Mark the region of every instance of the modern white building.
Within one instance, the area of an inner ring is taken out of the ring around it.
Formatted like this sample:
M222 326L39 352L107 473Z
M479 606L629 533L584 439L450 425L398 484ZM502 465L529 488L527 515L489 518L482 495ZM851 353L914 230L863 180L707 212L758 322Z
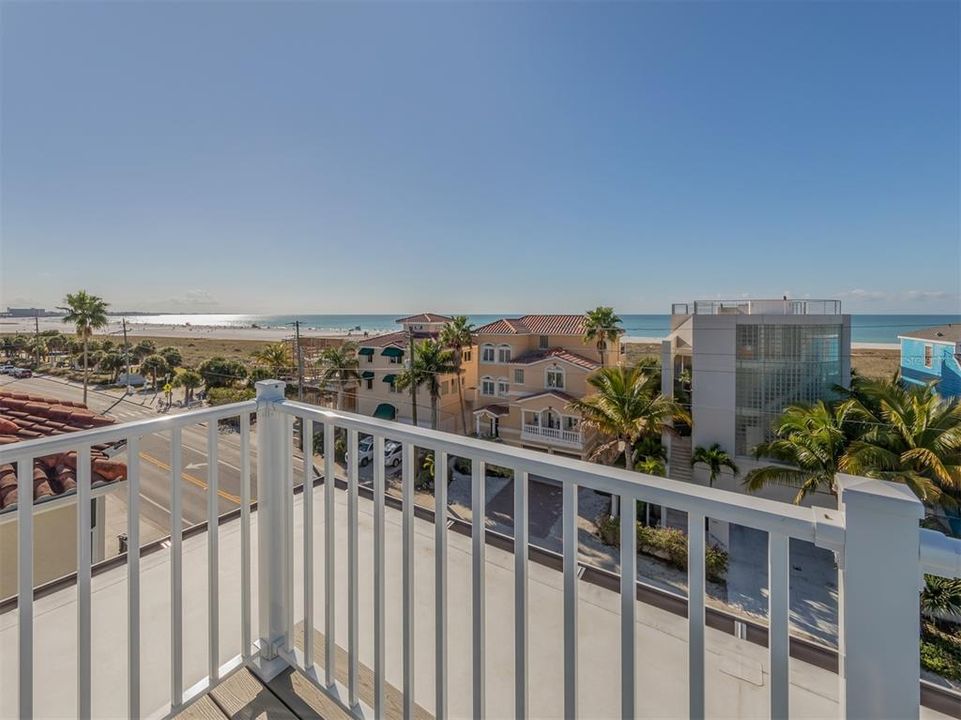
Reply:
M707 483L706 467L690 468L690 452L699 446L708 447L715 443L735 457L742 474L756 465L751 453L754 447L772 437L771 425L788 405L835 398L835 386L850 383L850 316L842 314L839 300L797 300L784 298L771 300L703 301L673 304L670 336L662 344L662 392L689 404L694 426L689 437L669 437L670 476ZM740 490L740 482L727 474L718 483L725 489ZM770 492L777 499L791 501L793 490L772 488Z

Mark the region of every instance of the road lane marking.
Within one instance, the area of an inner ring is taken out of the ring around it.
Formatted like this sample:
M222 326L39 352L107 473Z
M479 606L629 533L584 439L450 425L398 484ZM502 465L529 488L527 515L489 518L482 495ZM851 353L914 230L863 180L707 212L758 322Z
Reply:
M158 459L147 453L142 451L140 457L163 470L170 471L171 467L166 463ZM195 485L205 490L209 487L206 482L187 473L182 473L182 478ZM240 497L229 493L223 490L218 490L218 495L223 498L238 505L242 502Z

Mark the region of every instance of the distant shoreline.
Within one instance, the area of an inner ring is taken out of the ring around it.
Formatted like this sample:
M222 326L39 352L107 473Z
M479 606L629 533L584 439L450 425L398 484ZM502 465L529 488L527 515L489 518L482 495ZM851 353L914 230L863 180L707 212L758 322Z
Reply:
M276 342L293 336L293 329L286 327L266 327L149 323L139 322L135 319L128 319L127 326L128 337L156 337L222 340L242 340ZM0 334L32 334L35 330L34 318L0 318ZM361 341L365 336L363 331L349 330L320 330L302 326L301 333L303 337L326 338L347 338ZM39 318L39 331L56 330L69 334L73 329L60 318ZM898 350L899 343L869 342L852 342L852 349L867 350ZM623 337L624 342L634 344L658 344L665 338L656 336L631 336ZM122 324L119 318L111 316L108 327L96 334L100 335L122 335ZM372 336L379 333L371 330L367 335Z

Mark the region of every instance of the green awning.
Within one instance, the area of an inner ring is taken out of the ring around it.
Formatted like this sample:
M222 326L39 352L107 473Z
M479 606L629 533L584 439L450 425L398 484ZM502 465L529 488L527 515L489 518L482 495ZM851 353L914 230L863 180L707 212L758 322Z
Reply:
M380 403L377 407L373 415L376 418L390 420L394 420L396 415L396 408L392 405L388 403Z
M395 347L385 347L381 353L382 356L391 357L402 357L404 353L403 349Z
M396 376L395 374L387 374L382 378L383 382L389 383L393 384L395 382Z
M373 356L374 352L374 348L368 347L363 347L358 350L359 355L369 356Z
M369 380L374 378L375 374L373 371L364 371L361 376L363 380Z

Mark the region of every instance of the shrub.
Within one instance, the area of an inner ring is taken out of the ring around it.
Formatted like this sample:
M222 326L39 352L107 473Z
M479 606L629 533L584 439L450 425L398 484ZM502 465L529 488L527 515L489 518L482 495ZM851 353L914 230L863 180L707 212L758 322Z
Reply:
M922 668L949 680L961 681L961 638L949 634L939 630L930 623L924 623L920 647L920 659Z
M245 380L248 375L247 368L241 363L235 360L231 360L221 357L214 357L203 362L198 368L208 390L219 387L229 387L240 381Z
M216 406L245 401L255 398L255 391L247 388L234 388L214 387L209 390L207 394L207 398L209 405Z
M687 570L688 562L688 553L687 536L680 530L669 528L649 527L637 522L637 535L638 551L643 554L663 559L680 570ZM728 566L728 553L717 546L708 546L705 555L705 573L707 578L716 582L723 582ZM620 541L620 518L602 516L597 522L599 538L607 545L618 546Z

